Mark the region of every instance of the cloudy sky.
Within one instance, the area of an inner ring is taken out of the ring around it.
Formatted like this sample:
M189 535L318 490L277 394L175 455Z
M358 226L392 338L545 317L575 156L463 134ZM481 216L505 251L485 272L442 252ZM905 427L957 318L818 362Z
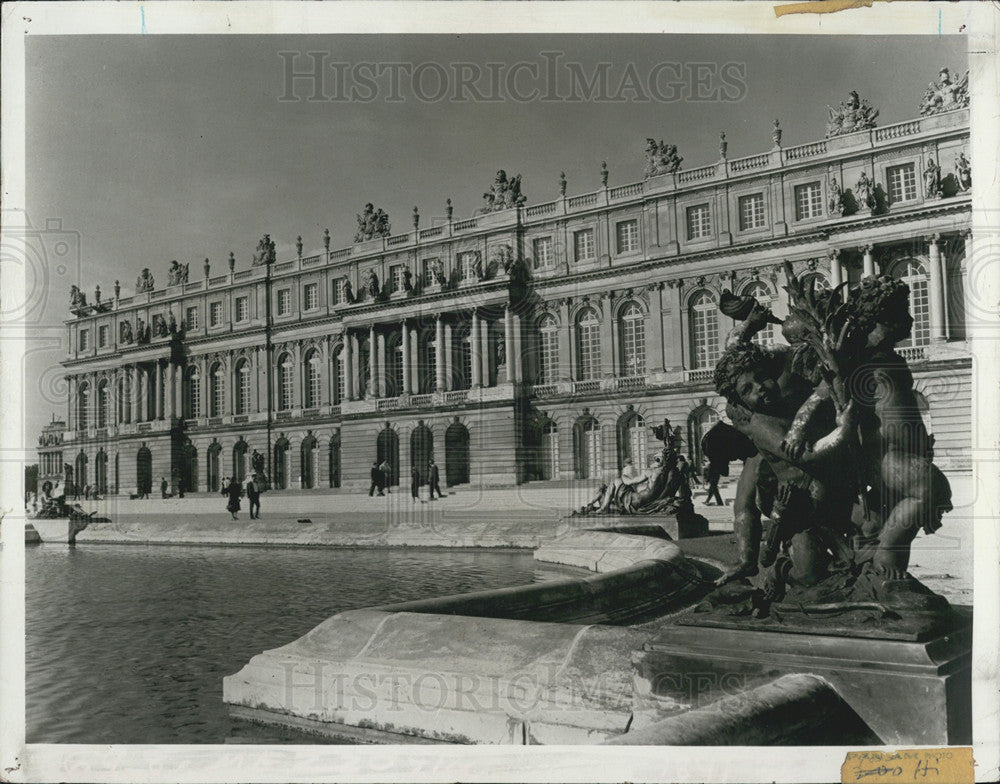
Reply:
M40 319L57 325L67 316L68 286L77 282L90 296L96 282L109 297L116 278L130 295L140 268L149 267L161 286L171 259L188 262L199 277L206 256L220 273L231 250L243 269L263 232L277 240L279 257L293 255L296 235L302 234L307 251L321 249L323 228L329 228L334 249L351 243L358 213L368 200L388 211L395 233L410 229L413 206L420 208L422 227L443 216L445 200L451 197L457 218L473 214L498 168L521 174L529 205L557 197L559 172L565 170L570 195L599 187L601 160L607 160L611 186L641 180L647 136L675 143L688 169L718 160L719 131L726 131L730 158L767 150L774 118L780 119L786 146L823 138L828 104L837 105L852 88L881 110L880 126L916 117L922 92L943 65L962 73L966 68L965 37L812 37L621 35L306 36L172 36L32 37L27 48L28 218L36 228L55 218L79 237L80 263L48 272L49 295ZM53 411L64 415L65 405L52 390L61 350L32 351L28 361L29 401L35 378L43 394L25 424L30 437ZM323 82L299 77L288 87L288 70L309 71L319 62Z

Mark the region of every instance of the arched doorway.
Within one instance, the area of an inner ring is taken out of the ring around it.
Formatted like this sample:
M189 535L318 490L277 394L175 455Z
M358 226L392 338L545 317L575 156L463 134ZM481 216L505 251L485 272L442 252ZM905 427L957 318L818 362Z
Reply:
M245 481L247 473L247 453L249 448L247 442L241 437L234 446L233 451L233 477L241 484Z
M301 485L303 489L312 489L315 485L315 467L316 437L309 435L303 441L300 449L301 467Z
M273 467L273 485L276 490L288 489L288 459L289 441L283 436L274 444Z
M152 458L150 450L144 445L137 451L136 464L137 490L140 495L150 493L152 489Z
M718 412L707 404L703 405L691 413L688 420L689 440L688 454L692 469L696 473L702 473L704 456L702 449L702 438L720 418Z
M470 461L469 450L470 438L468 428L456 419L446 430L445 454L446 470L446 481L448 486L470 483Z
M541 430L541 442L540 446L541 456L541 466L542 478L546 480L557 479L559 475L559 456L558 427L555 421L549 418L545 420Z
M108 461L107 454L101 449L95 457L95 483L97 491L99 495L106 495L108 491L107 465Z
M331 438L329 446L329 485L332 489L341 487L341 445L340 436L339 432L334 434Z
M617 427L618 469L620 474L626 459L630 459L635 467L641 471L646 467L647 455L647 430L644 419L641 415L634 411L630 405L628 410L618 419Z
M209 492L220 492L221 452L221 444L214 440L208 449L207 474L207 488Z
M429 463L433 458L433 433L425 426L422 419L411 434L410 453L410 465L418 470L421 483L426 483L429 479Z
M183 488L185 492L198 492L198 459L197 450L191 442L187 440L182 447L180 472L180 476L183 483Z
M593 415L585 414L574 423L574 468L578 479L592 479L601 478L603 471L603 454L601 440L601 425Z
M384 429L380 431L377 440L376 460L380 465L387 460L390 466L389 477L389 486L395 486L399 485L399 444L398 433L387 424Z

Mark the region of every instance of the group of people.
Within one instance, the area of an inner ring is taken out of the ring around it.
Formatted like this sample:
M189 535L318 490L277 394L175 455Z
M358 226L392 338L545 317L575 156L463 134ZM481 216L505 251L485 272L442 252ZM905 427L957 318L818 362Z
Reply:
M381 496L391 492L392 476L392 469L390 464L386 459L380 463L376 460L372 465L370 472L371 481L368 494L371 498L376 495ZM436 492L438 498L444 498L440 485L440 473L438 467L432 458L427 464L426 477L430 492L430 500L434 500ZM425 484L424 478L418 466L414 465L411 471L411 494L414 501L419 499L419 488Z
M253 476L247 478L244 486L236 477L223 479L221 495L227 496L227 507L234 521L238 519L237 514L241 508L241 498L245 489L249 505L250 519L260 519L260 497L262 490L262 482Z

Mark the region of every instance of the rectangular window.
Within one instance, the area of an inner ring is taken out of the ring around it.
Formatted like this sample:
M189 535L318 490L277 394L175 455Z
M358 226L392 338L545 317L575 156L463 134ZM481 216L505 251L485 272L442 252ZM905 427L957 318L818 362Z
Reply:
M762 193L749 195L740 197L738 201L739 207L739 223L741 232L753 229L762 228L765 226L764 206L764 198Z
M390 292L393 293L399 292L404 290L404 272L406 268L406 265L400 264L390 266Z
M89 330L85 329L80 329L78 337L79 351L85 351L89 349Z
M916 199L917 193L915 165L911 163L887 168L888 194L890 204Z
M686 219L687 239L692 240L711 236L711 230L710 209L708 204L688 207L686 211Z
M104 348L108 346L109 338L109 328L107 325L103 325L98 328L98 348Z
M210 326L215 327L220 325L222 321L222 302L212 302L210 305Z
M188 307L185 312L185 330L190 331L198 329L198 307Z
M458 260L460 279L464 281L476 280L475 262L478 254L474 251L469 251L458 254Z
M421 285L426 286L431 285L434 281L433 271L435 267L440 261L436 258L426 258L422 260L421 267Z
M333 300L335 305L343 304L346 300L346 278L338 278L333 283Z
M593 260L595 257L594 229L585 229L574 232L574 259L579 262Z
M616 245L618 254L630 253L639 250L638 221L633 219L616 223Z
M303 304L305 310L312 310L318 307L318 283L306 283L303 289Z
M290 289L282 289L277 292L277 315L281 316L289 313L291 309L291 293Z
M796 186L794 190L796 213L796 220L802 220L822 216L822 197L821 184L816 182Z
M235 320L238 322L245 322L248 320L249 312L249 301L247 296L240 296L235 299Z
M550 267L553 263L552 250L552 237L541 237L533 240L533 248L534 268L537 269Z

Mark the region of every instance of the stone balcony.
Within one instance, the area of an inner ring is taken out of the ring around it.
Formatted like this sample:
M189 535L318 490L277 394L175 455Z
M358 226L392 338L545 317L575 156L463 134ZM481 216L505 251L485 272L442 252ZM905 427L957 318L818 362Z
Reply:
M372 398L342 402L339 408L343 415L353 415L427 409L512 400L516 393L517 384L505 383L489 387L405 395L394 397Z

